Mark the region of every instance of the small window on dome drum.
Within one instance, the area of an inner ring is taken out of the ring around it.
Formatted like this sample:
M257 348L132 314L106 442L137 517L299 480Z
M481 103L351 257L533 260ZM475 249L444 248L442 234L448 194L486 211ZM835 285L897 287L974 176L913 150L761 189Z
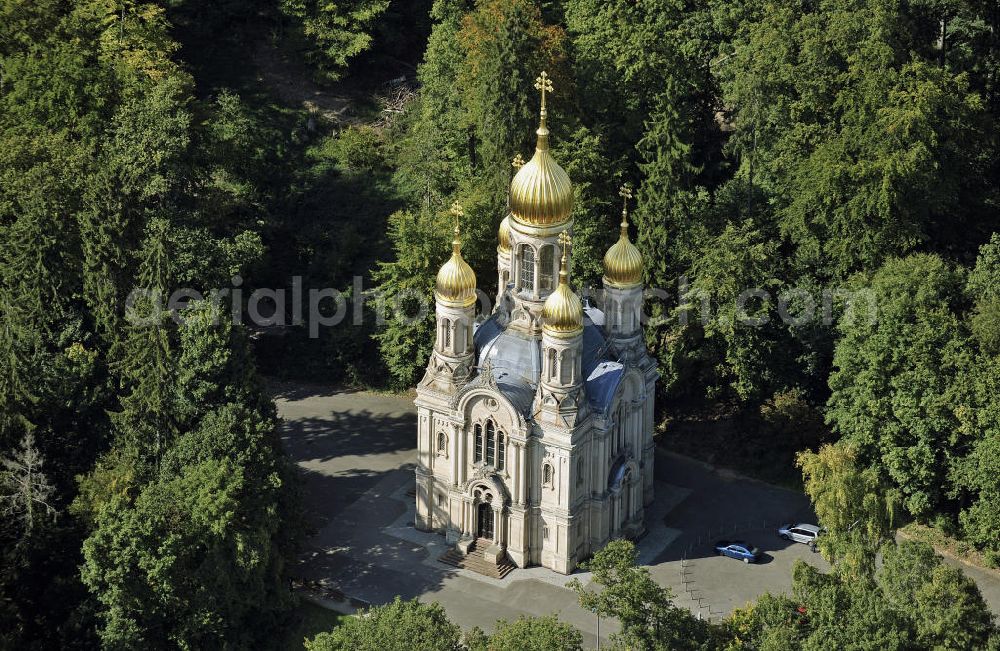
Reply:
M549 290L553 289L554 270L554 247L548 244L541 249L540 259L539 290Z
M534 291L534 286L535 275L534 264L535 258L534 251L530 246L524 245L522 248L520 270L520 288L525 291Z

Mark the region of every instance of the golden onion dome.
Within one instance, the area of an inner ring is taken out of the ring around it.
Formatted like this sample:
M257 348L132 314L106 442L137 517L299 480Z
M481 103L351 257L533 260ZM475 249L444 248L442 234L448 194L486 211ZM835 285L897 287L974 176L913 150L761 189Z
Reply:
M530 226L557 226L569 221L573 205L573 192L569 176L552 157L549 151L549 131L546 124L547 113L544 95L552 90L551 82L543 70L534 86L541 91L541 114L539 127L536 132L537 136L536 150L531 160L520 168L513 179L510 189L510 207L512 215L519 223Z
M558 286L546 300L542 308L543 330L548 333L560 337L570 337L579 334L583 327L583 307L581 301L568 285L568 270L567 251L569 247L569 238L564 232L560 239L563 246L563 253L561 261Z
M453 249L451 257L439 270L436 279L435 296L437 301L452 307L468 307L476 302L476 280L475 273L461 255L460 229L457 223L457 217L461 215L461 208L456 204L451 208L456 217L456 225L454 230Z
M498 252L507 253L511 251L510 232L510 214L501 221L498 232Z
M628 235L628 220L627 203L632 194L628 186L623 186L620 193L626 203L623 208L619 239L606 253L603 260L605 283L615 287L629 287L641 284L643 273L643 261L641 253L631 242Z

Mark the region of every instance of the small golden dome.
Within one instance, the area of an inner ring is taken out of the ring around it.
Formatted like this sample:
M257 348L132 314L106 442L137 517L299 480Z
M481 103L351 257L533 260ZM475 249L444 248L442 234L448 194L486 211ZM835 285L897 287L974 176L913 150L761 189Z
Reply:
M543 330L549 334L561 337L571 337L577 335L583 328L583 309L581 301L568 285L567 257L567 251L569 247L569 236L564 232L560 238L563 248L559 277L559 284L555 291L546 299L542 310Z
M617 287L629 287L641 284L643 273L643 261L641 253L631 242L628 235L627 202L631 195L630 189L625 185L620 192L625 201L620 228L620 236L618 240L606 253L603 260L605 284Z
M453 252L450 258L439 270L436 279L435 297L437 301L452 307L468 307L476 302L476 280L475 273L461 255L460 229L457 223L457 219L461 213L461 209L456 203L452 208L452 212L456 216L456 225L454 231Z
M498 251L505 253L511 252L510 231L510 214L501 221L498 232Z
M549 151L549 131L546 124L547 111L545 101L545 93L552 90L551 82L544 71L536 81L536 88L542 92L540 124L536 132L537 136L536 150L531 160L520 168L512 181L510 191L510 207L512 215L519 223L530 226L557 226L569 221L573 205L573 192L569 176L552 157Z

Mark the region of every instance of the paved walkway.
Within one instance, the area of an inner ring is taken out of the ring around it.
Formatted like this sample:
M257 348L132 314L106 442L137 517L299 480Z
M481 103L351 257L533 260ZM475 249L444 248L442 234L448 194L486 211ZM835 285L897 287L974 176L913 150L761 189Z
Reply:
M596 617L578 606L575 594L564 586L573 577L587 584L590 576L579 572L569 578L542 568L518 569L500 581L436 562L446 548L443 537L413 530L413 498L406 494L412 489L415 454L415 412L411 398L355 392L339 392L326 387L272 387L283 420L285 447L303 470L307 505L315 531L298 571L301 576L330 583L351 597L382 604L397 595L444 604L451 619L467 629L477 625L490 631L496 620L553 613L581 630L589 647L596 644ZM789 592L791 585L791 565L797 558L826 569L824 560L804 545L782 541L774 531L784 521L813 519L808 501L802 494L720 471L683 457L659 452L656 467L656 501L646 520L649 532L639 543L640 558L658 582L673 589L677 603L714 620L766 592ZM765 552L765 562L751 566L713 554L713 541L724 537L748 539ZM1000 581L970 573L979 581L987 581L986 597L993 603ZM602 640L615 630L611 623L601 623Z

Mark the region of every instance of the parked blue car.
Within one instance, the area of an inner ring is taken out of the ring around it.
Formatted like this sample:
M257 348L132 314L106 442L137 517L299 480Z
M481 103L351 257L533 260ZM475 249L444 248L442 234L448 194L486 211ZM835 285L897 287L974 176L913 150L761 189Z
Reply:
M734 541L722 540L715 543L715 551L721 555L736 559L741 560L745 563L755 562L759 559L760 553L759 549L744 541Z

